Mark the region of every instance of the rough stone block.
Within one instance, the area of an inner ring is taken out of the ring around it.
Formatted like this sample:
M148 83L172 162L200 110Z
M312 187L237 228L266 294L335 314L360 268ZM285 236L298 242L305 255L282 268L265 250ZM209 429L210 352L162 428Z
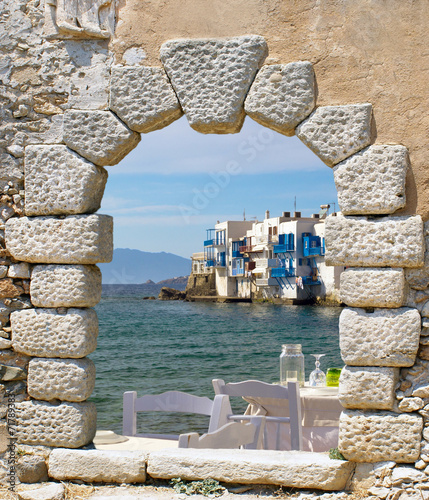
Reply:
M20 491L18 494L18 500L64 500L65 496L65 488L63 484L55 483L49 483L51 484L39 486L35 489Z
M315 91L315 81L312 63L305 61L300 61L284 65L273 65L263 66L257 74L248 94L244 105L246 114L259 123L287 136L293 136L295 132L295 127L305 119L314 109L316 100Z
M245 117L243 105L246 95L258 69L262 64L268 52L266 42L261 36L251 35L222 39L210 39L172 40L163 44L160 52L161 60L177 95L191 127L202 133L236 133L240 131Z
M191 449L180 448L176 449L167 449L149 453L147 474L155 478L169 479L177 477L188 480L206 479L210 478L229 483L252 484L279 484L287 487L310 488L325 490L342 490L354 468L354 464L346 461L329 459L328 455L305 452L289 452L269 450L207 449Z
M142 133L146 133L163 128L179 118L183 113L175 93L163 69L157 67L125 66L113 66L112 71L110 93L110 107L128 126L132 130Z
M409 387L405 391L405 396L420 397L425 399L429 398L429 360L417 359L415 364L411 367L401 371L402 376Z
M399 379L399 369L387 367L353 367L345 366L341 373L338 397L342 406L346 408L392 410L395 402L395 387Z
M68 147L98 166L114 165L120 162L130 151L136 147L140 140L140 135L132 131L110 111L97 111L67 110L64 115L64 125L63 140Z
M419 339L421 327L421 317L417 310L409 308L389 309L382 309L376 310L371 314L362 309L345 308L340 315L339 327L341 356L345 364L353 366L395 366L404 367L413 365L419 345Z
M30 361L27 383L27 388L29 395L33 398L47 401L58 399L62 401L79 402L84 401L89 398L94 389L96 372L94 363L89 358L79 359L58 359L35 358Z
M5 237L7 249L15 259L35 263L78 264L94 264L98 262L110 262L113 254L113 220L111 216L95 214L91 215L76 215L63 218L45 217L39 217L31 218L25 217L9 219L6 224Z
M399 268L348 268L341 273L340 284L340 297L341 301L352 307L369 307L392 308L400 307L405 303L406 297L404 271Z
M24 455L19 457L16 469L18 478L22 483L33 483L44 482L48 481L48 476L46 463L44 458L38 455Z
M69 448L79 448L93 441L96 430L96 409L95 404L90 402L54 404L42 401L24 401L16 404L16 435L17 443Z
M15 351L32 356L70 358L82 358L94 351L96 347L98 332L98 321L96 313L93 309L72 309L63 314L51 309L31 309L12 312L11 317L12 337L13 347Z
M29 264L24 262L20 262L22 263L15 263L10 265L7 272L8 277L12 278L29 279L31 273Z
M424 265L422 268L416 269L405 269L405 277L407 282L411 288L418 290L424 290L429 287L429 221L424 222L424 236L425 244Z
M97 266L93 265L37 265L33 268L30 286L30 292L32 304L36 307L52 308L59 307L93 307L100 301L102 288L101 283L102 279L101 272Z
M314 113L296 128L296 135L306 145L325 163L331 167L371 144L371 127L372 107L369 103L352 105L318 107Z
M55 215L92 213L99 209L107 178L107 173L105 169L97 166L86 160L65 146L60 145L27 146L25 150L25 214L29 216L40 215Z
M374 145L352 156L334 167L334 178L337 189L339 206L343 215L364 214L390 214L405 206L406 202L405 191L406 172L409 166L408 150L403 146Z
M375 220L369 220L363 217L346 217L338 215L327 217L325 225L325 236L326 248L325 261L326 265L368 267L419 267L423 265L424 251L423 224L420 216L383 217Z
M415 462L420 454L421 433L423 426L423 419L417 414L398 414L385 411L373 411L345 410L340 416L339 437L339 450L347 459L357 462L374 462L391 460L398 463L408 463Z
M20 286L14 284L13 280L9 278L4 279L0 280L0 297L1 299L6 298L14 298L18 297L22 294L24 293L24 289Z
M56 449L50 454L48 464L49 474L53 479L62 481L78 479L82 481L91 483L96 482L133 483L140 483L145 481L146 477L146 453L139 451L115 451L93 450L78 450Z

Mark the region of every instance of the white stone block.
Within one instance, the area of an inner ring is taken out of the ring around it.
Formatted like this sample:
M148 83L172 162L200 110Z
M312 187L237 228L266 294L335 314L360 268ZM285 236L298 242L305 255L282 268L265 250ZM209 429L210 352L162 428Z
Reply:
M71 448L79 448L93 441L96 429L96 408L93 402L52 404L44 401L24 401L16 404L16 417L17 423L16 432L17 442L23 444L29 444L47 446Z
M400 307L405 303L406 297L404 270L399 268L348 268L341 273L340 284L340 297L341 301L352 307L369 307L392 308Z
M364 214L390 214L406 205L405 189L406 174L409 166L408 150L403 146L373 145L363 151L357 153L334 167L334 178L337 189L339 206L343 215Z
M145 481L146 477L146 464L147 454L141 451L119 451L54 449L49 457L48 468L50 477L56 480L62 481L73 480L77 479L88 483L99 482L130 483L140 483Z
M311 116L298 126L295 132L299 139L306 145L324 162L331 167L371 144L371 127L372 107L370 103L352 105L319 107Z
M175 93L163 69L157 67L125 66L113 66L111 72L110 107L128 126L132 130L142 133L146 133L163 128L179 118L183 113Z
M246 35L232 38L218 39L197 39L171 40L162 45L160 53L161 60L177 95L191 127L202 133L236 133L240 131L245 117L243 105L246 95L258 69L262 64L268 52L266 41L261 36L251 35Z
M395 401L395 387L399 379L399 369L388 367L355 367L347 366L343 368L341 373L338 398L343 407L347 408L364 409L372 409L389 410L393 409Z
M65 489L63 484L51 483L52 484L44 485L40 486L35 489L20 491L18 492L18 496L19 500L64 500L65 496Z
M325 225L325 240L326 248L325 261L326 265L368 267L419 267L423 265L424 253L423 224L420 216L383 217L378 219L370 220L364 217L357 217L336 215L327 217Z
M29 264L24 262L19 262L21 263L15 263L10 265L7 272L8 277L12 278L29 279L30 277L30 268Z
M61 307L93 307L100 301L102 288L101 282L102 280L101 272L97 266L93 265L35 265L31 274L30 293L32 304L36 307L52 308Z
M93 110L67 110L64 115L64 125L63 140L68 147L98 166L114 165L120 162L130 151L136 147L140 140L140 135L132 131L110 111Z
M413 365L419 346L419 339L421 327L421 317L417 310L409 308L389 309L379 309L370 314L363 309L344 308L340 316L339 326L341 355L345 364L353 366L393 366L404 367Z
M27 216L42 215L81 214L96 212L100 207L101 201L107 179L107 173L105 169L97 166L86 160L70 149L63 145L40 145L38 146L27 146L25 150L25 212Z
M24 217L9 219L6 224L5 237L7 249L16 260L37 263L76 264L94 264L98 262L110 262L113 254L113 221L112 216L93 214L91 215L76 215L63 218L47 217L36 217L32 218Z
M339 451L349 460L357 462L375 462L391 460L400 463L409 463L414 462L419 458L420 450L421 433L423 428L423 420L421 416L414 414L400 414L384 411L374 411L344 410L340 416L339 437Z
M304 120L314 109L316 100L314 71L311 63L306 61L300 61L284 65L279 64L263 66L257 74L246 98L244 106L246 114L259 123L287 136L294 135L296 126Z
M96 313L93 309L75 309L71 308L65 313L60 313L52 309L30 309L15 311L11 314L12 337L13 349L17 352L40 357L83 358L95 350L97 342L98 330L98 321Z
M27 389L28 393L32 398L47 401L58 399L62 401L79 402L84 401L89 398L94 389L95 383L96 372L94 363L88 358L79 359L39 358L33 358L30 362L28 368Z
M195 480L212 478L223 482L245 484L277 484L288 487L306 488L326 490L342 490L354 469L354 464L346 461L329 459L328 455L305 452L291 452L268 450L208 449L194 449L178 448L158 451L149 453L147 473L152 477L156 478L169 479L177 477L188 480Z

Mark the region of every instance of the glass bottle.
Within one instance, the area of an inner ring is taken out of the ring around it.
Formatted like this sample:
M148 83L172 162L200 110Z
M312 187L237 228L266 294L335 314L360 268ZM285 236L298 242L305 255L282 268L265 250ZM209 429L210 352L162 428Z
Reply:
M305 376L304 357L301 344L286 344L282 346L282 352L280 356L280 381L281 385L286 385L290 381L297 381L300 387L304 387Z

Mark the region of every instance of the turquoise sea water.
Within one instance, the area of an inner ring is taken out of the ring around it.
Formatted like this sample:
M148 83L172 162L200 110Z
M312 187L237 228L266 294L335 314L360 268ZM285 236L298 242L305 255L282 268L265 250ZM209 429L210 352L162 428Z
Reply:
M141 286L130 286L123 287L110 287L96 308L100 326L97 351L90 355L97 368L96 386L91 399L96 403L98 412L98 428L121 432L122 418L122 393L127 390L136 390L138 395L158 393L169 390L181 390L201 396L213 397L211 379L222 378L227 382L254 379L275 382L279 380L279 357L283 343L302 343L306 364L306 379L315 365L311 353L325 353L320 366L325 372L327 367L342 366L339 350L338 319L341 309L310 306L292 306L240 303L227 304L174 301L142 300L142 296L154 294ZM174 418L171 429L165 429L166 423L158 414L146 421L139 420L140 431L152 429L157 432L183 432L187 430L204 430L206 426L205 417L191 421Z

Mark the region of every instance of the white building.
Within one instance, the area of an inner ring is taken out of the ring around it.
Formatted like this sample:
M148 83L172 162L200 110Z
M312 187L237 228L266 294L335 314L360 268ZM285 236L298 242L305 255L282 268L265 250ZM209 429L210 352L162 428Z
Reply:
M325 221L315 214L311 217L302 217L298 211L292 215L284 211L281 217L271 217L267 211L263 222L241 221L228 221L216 224L215 228L207 230L207 238L204 244L204 265L207 270L214 269L217 293L219 297L231 297L245 299L257 298L278 299L286 302L299 303L311 302L317 298L338 300L337 295L342 267L327 267L324 262L325 249L324 240Z

